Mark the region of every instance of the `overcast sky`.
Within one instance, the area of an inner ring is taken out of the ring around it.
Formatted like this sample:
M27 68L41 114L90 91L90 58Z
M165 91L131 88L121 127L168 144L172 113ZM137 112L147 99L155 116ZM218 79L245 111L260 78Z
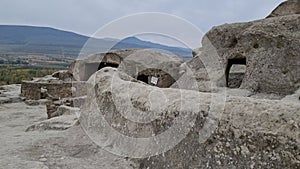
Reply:
M194 24L206 33L212 26L228 23L253 20L263 18L269 14L278 4L285 0L1 0L0 5L0 24L27 25L48 26L61 29L68 30L87 35L91 35L102 26L107 23L120 17L140 12L160 12L169 13L186 19Z

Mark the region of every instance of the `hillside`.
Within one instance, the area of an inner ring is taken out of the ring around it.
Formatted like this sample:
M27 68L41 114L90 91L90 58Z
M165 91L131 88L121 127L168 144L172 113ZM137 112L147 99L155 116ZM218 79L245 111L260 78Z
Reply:
M134 48L141 48L143 49L148 48L159 49L179 56L183 58L183 60L187 60L192 58L192 50L190 49L179 47L175 47L167 46L156 43L155 43L148 41L144 41L139 39L135 37L128 37L130 38L126 38L116 44L113 48L113 49L117 49Z
M78 54L83 46L89 38L89 37L70 32L55 29L46 27L19 26L10 26L4 25L0 27L0 54L17 55L39 54L56 56L77 57ZM103 46L112 42L108 40L104 40L98 39L95 42L97 46Z
M90 37L81 35L74 33L47 27L19 26L5 25L0 25L0 54L5 55L26 55L37 54L50 56L69 57L76 58L81 50L83 46L88 40L92 40L93 44L86 52L89 54L98 51L106 50L115 43L117 43L113 48L114 49L137 48L154 48L159 49L166 50L173 53L183 57L184 58L191 57L191 50L182 48L172 47L167 46L150 42L146 42L135 38L127 38L119 42L118 44L116 40L107 38L103 39L90 39Z

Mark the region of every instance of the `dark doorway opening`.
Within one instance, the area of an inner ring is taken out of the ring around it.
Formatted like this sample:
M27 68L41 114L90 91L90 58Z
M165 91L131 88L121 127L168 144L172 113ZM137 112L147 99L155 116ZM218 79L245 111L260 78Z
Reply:
M148 84L148 76L141 74L142 75L138 75L137 80L144 82Z
M102 62L101 62L98 67L98 71L99 70L105 67L109 67L118 68L119 64L114 63Z
M240 58L236 59L228 59L228 61L225 73L226 77L226 86L230 88L239 88L241 85L245 75L246 69L246 58Z
M171 75L164 71L160 69L156 69L148 68L150 69L146 69L138 73L137 80L142 81L148 84L149 85L156 86L162 88L168 88L173 85L176 81Z

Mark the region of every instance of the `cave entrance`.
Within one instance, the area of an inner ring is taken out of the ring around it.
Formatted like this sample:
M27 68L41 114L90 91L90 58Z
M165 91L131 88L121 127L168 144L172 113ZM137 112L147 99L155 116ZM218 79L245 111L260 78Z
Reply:
M98 67L98 71L99 70L105 67L109 67L118 68L119 64L115 63L103 62L101 62Z
M245 76L246 68L246 58L239 58L237 59L228 59L228 63L226 69L225 76L226 74L226 86L230 88L238 88L240 87Z
M141 81L148 84L148 76L147 76L143 74L139 74L137 78L137 80Z
M173 85L176 81L171 75L164 71L160 69L150 69L152 68L144 70L140 72L139 72L137 76L137 80L142 81L150 85L155 86L162 88L168 88Z
M122 59L118 54L111 52L107 52L104 56L101 62L98 67L98 71L99 70L105 67L109 67L118 68L119 64L121 63Z
M84 73L81 76L83 81L87 81L91 75L98 71L99 70L104 68L105 67L109 67L118 68L119 64L121 63L122 59L118 54L111 52L107 52L103 57L102 53L96 60L101 60L101 62L99 61L89 63L85 63L84 67L85 69Z

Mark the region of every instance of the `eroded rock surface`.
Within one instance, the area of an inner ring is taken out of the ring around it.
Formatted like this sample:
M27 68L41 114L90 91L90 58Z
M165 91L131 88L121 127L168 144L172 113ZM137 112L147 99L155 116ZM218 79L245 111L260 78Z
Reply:
M127 49L123 50L114 50L104 53L94 54L83 58L79 58L69 66L69 72L73 74L74 79L78 81L84 81L88 80L90 76L98 70L102 68L107 66L114 67L118 67L122 60L133 53L141 49Z
M300 41L300 16L298 10L299 1L290 0L281 5L266 19L246 23L228 24L215 27L207 33L203 40L203 47L193 51L194 58L184 63L175 56L152 50L134 49L118 50L89 56L73 63L68 71L61 71L49 76L24 83L22 93L30 99L37 100L46 97L47 108L38 101L26 101L30 106L23 103L12 103L20 101L18 85L12 86L0 87L0 166L8 169L17 168L34 168L38 169L69 168L149 169L216 168L279 168L300 168ZM234 65L243 65L232 72ZM77 80L75 84L70 80Z
M179 72L179 68L183 61L179 57L164 52L151 49L130 49L126 50L114 50L103 53L88 56L88 57L76 60L70 68L69 72L73 72L75 79L79 81L84 81L88 80L91 75L97 71L106 67L112 67L117 68L138 80L142 81L148 84L166 88L172 86L180 76Z
M21 85L13 84L15 85L0 86L0 104L10 103L14 103L21 102L22 100L20 96L20 93Z
M274 10L272 12L268 17L274 17L286 15L299 14L300 14L300 1L298 0L288 0L282 3Z
M80 169L84 168L89 169L93 169L97 168L104 169L131 169L138 168L135 163L107 152L103 150L90 140L90 139L81 128L80 126L76 125L66 130L61 130L53 128L50 130L44 130L40 129L35 131L31 131L25 132L26 128L34 123L38 123L47 119L45 105L29 106L24 103L18 103L0 104L0 159L1 169L67 169L71 168L76 169Z
M227 87L230 79L229 76L232 65L246 65L246 70L240 87L254 92L265 93L274 93L282 95L291 94L299 88L300 84L300 48L299 50L300 40L300 15L298 14L275 17L273 17L252 22L231 24L227 24L215 27L207 33L203 41L203 51L193 60L202 59L206 54L211 55L205 51L213 46L221 59L225 73L227 83Z
M219 116L210 111L210 98L214 96L206 93L185 90L173 89L163 89L146 85L135 81L131 81L131 77L112 68L106 68L93 75L89 81L93 83L94 87L89 90L90 97L81 115L81 123L88 133L98 131L99 128L111 127L123 134L133 137L149 137L158 135L170 129L175 122L174 120L182 115L186 117L186 113L190 112L194 121L190 119L186 119L191 123L195 122L187 136L177 145L172 149L163 154L144 159L137 160L141 168L155 168L159 169L168 168L176 169L187 168L300 168L300 138L300 104L297 102L290 102L282 100L268 100L258 99L236 96L227 96L224 106L224 112ZM110 151L116 151L120 143L110 137L106 137L105 144L110 146L104 148ZM137 120L149 120L149 123L142 124L133 122L125 118L133 118L134 115L144 117ZM212 133L203 132L206 124L212 123L218 118L216 125L217 129L210 128ZM100 119L102 113L111 126L101 126L99 122L92 119ZM161 93L161 97L151 100L151 93L155 90L157 94ZM139 149L128 146L128 152L139 154ZM156 111L153 122L144 116L151 114ZM94 111L95 102L100 111ZM151 145L146 144L142 147L147 151L147 146ZM123 103L121 109L118 109L119 103ZM130 109L131 104L137 109ZM159 104L165 105L159 109ZM176 136L166 140L176 139ZM177 97L178 93L182 97ZM223 104L217 102L219 106ZM205 134L210 134L207 138ZM169 100L165 103L162 101ZM137 147L142 146L137 144ZM129 104L127 102L129 98Z
M79 109L78 108L70 107L62 105L63 106L59 106L57 110L52 114L51 115L51 119L49 119L42 121L36 123L30 126L25 130L27 131L31 131L54 130L64 130L69 129L69 128L78 124L78 119L79 115L78 113Z

